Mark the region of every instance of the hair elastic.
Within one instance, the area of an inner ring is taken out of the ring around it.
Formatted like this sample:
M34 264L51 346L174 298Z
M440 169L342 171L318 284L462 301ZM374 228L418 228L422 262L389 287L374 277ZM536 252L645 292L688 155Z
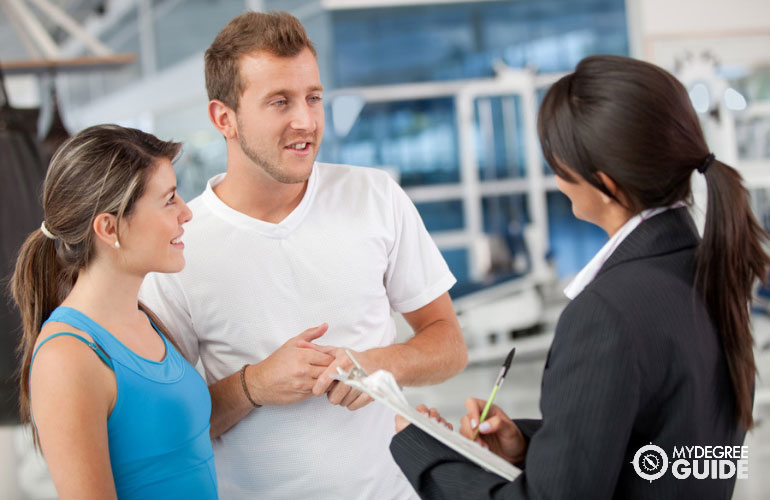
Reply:
M47 228L44 220L41 224L40 228L43 234L48 238L54 240L56 239L56 236L50 232Z
M706 171L713 162L715 158L715 156L713 153L709 153L702 163L697 169L698 172L704 175Z

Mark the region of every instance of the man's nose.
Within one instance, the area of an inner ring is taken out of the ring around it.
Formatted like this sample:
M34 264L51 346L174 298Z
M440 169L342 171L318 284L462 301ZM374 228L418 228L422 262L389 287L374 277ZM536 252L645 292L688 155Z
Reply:
M317 121L310 107L307 103L302 103L295 107L291 123L291 127L298 130L303 130L311 132L315 131L317 127Z

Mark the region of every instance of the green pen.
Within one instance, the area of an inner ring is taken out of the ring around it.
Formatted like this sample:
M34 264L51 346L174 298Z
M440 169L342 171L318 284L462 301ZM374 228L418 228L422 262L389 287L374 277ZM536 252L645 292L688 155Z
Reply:
M515 346L507 356L502 366L491 394L481 414L479 423L474 432L472 438L474 442L478 435L480 426L484 421L499 389L502 385L505 377L509 369L516 350Z

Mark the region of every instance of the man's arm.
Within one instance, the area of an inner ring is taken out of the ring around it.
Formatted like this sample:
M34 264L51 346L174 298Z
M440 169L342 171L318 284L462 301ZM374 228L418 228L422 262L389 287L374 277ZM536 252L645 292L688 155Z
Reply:
M413 386L439 383L459 373L467 364L467 351L461 330L448 293L446 292L433 301L414 311L403 314L406 320L415 332L414 336L404 343L370 349L356 354L356 358L367 372L371 373L379 369L385 369L393 374L398 384L402 386ZM345 354L343 349L329 346L315 346L315 348L334 356L335 360L318 379L313 388L313 394L320 396L328 391L328 399L334 404L339 404L353 410L360 408L370 401L367 395L362 395L345 384L336 383L330 376L337 373L337 366L348 372L353 364Z
M342 348L309 344L328 329L324 325L306 331L289 341L263 361L247 368L245 380L251 397L258 405L291 404L328 392L329 401L356 410L372 400L345 385L337 383L326 375L337 374L337 365L348 372L353 365ZM404 343L370 349L355 356L369 373L379 369L391 371L399 385L414 386L439 383L459 373L467 363L467 351L460 327L448 293L444 293L432 302L403 316L416 334ZM212 439L224 433L254 409L244 393L240 378L241 373L237 372L209 386L212 401L211 434Z
M311 328L289 340L269 356L256 364L247 366L244 375L244 381L252 399L259 405L281 405L299 402L312 396L311 390L318 377L335 358L330 355L307 348L312 340L320 338L329 327L325 324L318 327ZM183 293L181 284L176 276L159 273L150 273L144 280L140 294L142 300L163 322L188 361L195 366L199 359L198 338L194 331L190 310ZM244 390L239 369L232 374L208 386L213 405L210 420L210 435L213 440L228 430L254 409Z
M246 397L240 381L240 373L236 372L209 386L209 390L212 402L212 408L210 422L210 438L214 439L223 434L251 412L255 408Z
M416 310L403 315L416 334L404 343L367 350L363 355L362 365L370 373L378 369L384 369L392 373L400 386L414 386L435 384L448 379L463 370L467 363L467 350L461 329L452 305L449 293L445 292L435 300Z
M288 405L307 399L313 395L312 389L318 378L335 359L330 355L307 347L311 341L326 333L328 326L325 324L309 329L290 339L269 356L259 363L247 366L243 377L250 397L257 405ZM240 370L209 386L212 403L212 411L210 423L210 435L213 440L228 430L253 410L257 411L247 397L242 384Z

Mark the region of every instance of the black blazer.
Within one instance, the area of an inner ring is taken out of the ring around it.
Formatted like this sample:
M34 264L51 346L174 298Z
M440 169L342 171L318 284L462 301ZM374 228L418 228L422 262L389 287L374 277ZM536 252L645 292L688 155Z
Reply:
M732 495L735 480L676 480L671 471L673 447L689 445L742 445L746 433L735 416L732 387L722 346L703 301L694 290L694 254L699 238L686 208L667 211L643 222L618 246L592 282L564 310L558 322L543 374L541 401L542 421L516 421L529 442L523 473L511 483L476 466L412 425L394 437L390 447L394 458L422 499L609 499L727 499ZM661 478L650 482L639 477L631 463L638 448L651 443L661 447L668 453L669 469Z

